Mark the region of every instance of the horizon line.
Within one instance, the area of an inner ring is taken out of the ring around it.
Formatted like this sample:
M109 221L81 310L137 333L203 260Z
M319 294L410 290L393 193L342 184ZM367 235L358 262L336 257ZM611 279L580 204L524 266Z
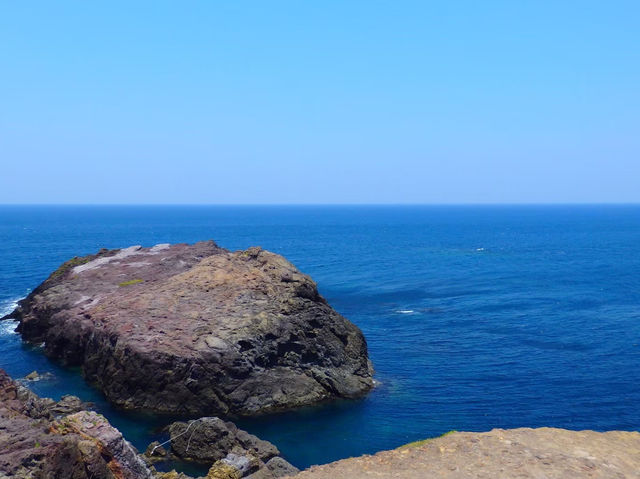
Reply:
M423 203L0 203L0 207L125 207L250 207L369 207L373 206L382 207L425 206L542 206L640 206L640 201L635 202L507 202L501 203L497 202Z

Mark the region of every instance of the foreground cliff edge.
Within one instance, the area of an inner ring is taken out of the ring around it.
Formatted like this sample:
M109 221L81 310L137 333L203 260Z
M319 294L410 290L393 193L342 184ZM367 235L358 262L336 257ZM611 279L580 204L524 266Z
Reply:
M508 430L496 429L486 433L464 432L453 432L441 437L407 445L397 449L359 457L346 459L322 466L315 466L296 475L296 479L364 479L368 478L385 479L397 478L410 479L499 479L555 479L578 478L609 479L640 479L640 433L621 431L598 432L592 431L573 431L551 428L521 428Z
M102 250L96 254L67 261L39 286L8 316L19 320L18 330L26 341L43 343L45 353L68 364L81 366L86 379L100 388L111 402L125 408L184 414L253 414L296 407L338 397L358 397L373 387L372 371L365 340L360 330L330 307L318 293L316 284L281 256L256 248L235 252L228 251L209 241L193 244L159 245L149 248L135 246L120 250Z

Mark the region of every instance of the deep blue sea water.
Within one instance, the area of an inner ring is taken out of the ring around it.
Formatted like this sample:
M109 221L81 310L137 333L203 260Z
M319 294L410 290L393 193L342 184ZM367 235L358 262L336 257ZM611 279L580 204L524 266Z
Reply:
M341 402L294 412L240 421L241 426L276 444L290 461L301 467L390 448L455 429L481 431L496 427L551 426L573 429L640 430L640 206L527 206L191 207L20 207L0 206L0 314L45 279L62 261L100 249L213 239L230 250L259 245L283 255L316 280L322 293L336 309L363 329L380 386L363 400ZM161 434L155 429L164 420L116 411L105 404L99 393L86 386L77 370L63 369L42 355L40 349L23 345L9 322L0 324L0 366L17 378L35 370L52 372L55 378L31 384L38 393L56 398L71 392L94 402L139 449Z

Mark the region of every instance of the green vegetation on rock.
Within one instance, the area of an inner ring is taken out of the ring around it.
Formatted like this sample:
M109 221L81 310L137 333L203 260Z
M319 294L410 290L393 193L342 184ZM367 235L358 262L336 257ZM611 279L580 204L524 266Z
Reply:
M65 273L70 269L76 266L78 266L86 263L93 259L93 256L78 257L76 256L62 264L58 269L51 274L51 278L57 278L61 276Z
M145 280L139 279L134 279L120 283L119 284L120 287L128 286L130 285L142 283Z
M400 446L399 449L415 447L421 446L432 440L447 436L448 435L457 432L456 430L453 430L446 432L443 434L434 438L430 438L422 440L416 441Z

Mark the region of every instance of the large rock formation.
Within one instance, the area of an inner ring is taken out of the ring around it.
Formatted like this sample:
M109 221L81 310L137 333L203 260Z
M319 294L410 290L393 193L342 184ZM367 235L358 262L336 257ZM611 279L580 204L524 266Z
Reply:
M4 371L0 370L0 478L31 479L51 479L55 478L76 479L152 479L152 474L130 444L123 439L122 435L107 422L105 418L93 412L83 411L61 416L60 411L68 411L50 399L40 398L10 379Z
M541 478L554 479L577 478L608 479L640 479L640 433L620 431L601 432L589 431L573 431L550 428L531 429L522 428L509 430L496 429L486 433L456 432L434 439L408 445L395 450L338 461L327 465L315 466L295 476L296 479L332 479L339 478L362 479L370 478L383 479L399 478L408 479L463 479L490 478L513 479Z
M44 343L45 353L72 365L82 365L86 378L100 388L111 402L126 408L153 410L159 412L193 414L250 414L299 406L335 397L357 397L372 388L372 370L367 357L366 343L359 329L332 309L318 293L315 283L282 257L257 248L234 252L220 248L210 241L189 245L160 245L150 248L135 246L120 250L102 250L95 255L73 259L65 263L27 297L9 317L20 319L19 330L25 340Z

